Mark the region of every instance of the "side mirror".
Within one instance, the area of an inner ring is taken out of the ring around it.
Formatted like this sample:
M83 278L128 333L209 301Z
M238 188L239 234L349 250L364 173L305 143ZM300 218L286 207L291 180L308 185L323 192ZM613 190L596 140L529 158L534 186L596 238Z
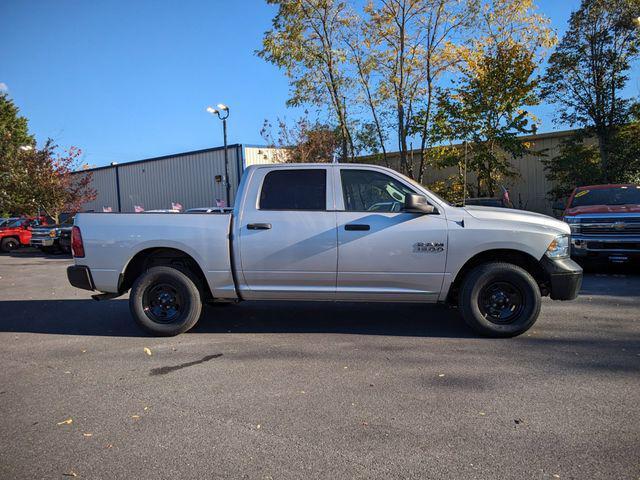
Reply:
M404 204L404 211L411 213L432 214L437 212L434 206L430 205L425 197L421 195L414 194L410 194L406 196Z
M560 200L556 200L552 205L552 209L555 210L565 210L566 205L564 204L566 203Z

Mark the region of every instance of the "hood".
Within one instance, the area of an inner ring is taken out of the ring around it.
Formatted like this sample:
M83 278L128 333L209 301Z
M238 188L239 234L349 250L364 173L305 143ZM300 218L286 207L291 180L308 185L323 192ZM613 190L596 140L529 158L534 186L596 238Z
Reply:
M564 214L566 216L574 216L584 214L606 214L629 213L640 213L640 205L593 205L591 206L581 206L567 209Z
M570 228L568 224L564 222L547 215L528 211L495 207L475 206L467 206L463 209L470 215L479 220L515 222L537 226L544 230L551 230L560 233L570 234Z

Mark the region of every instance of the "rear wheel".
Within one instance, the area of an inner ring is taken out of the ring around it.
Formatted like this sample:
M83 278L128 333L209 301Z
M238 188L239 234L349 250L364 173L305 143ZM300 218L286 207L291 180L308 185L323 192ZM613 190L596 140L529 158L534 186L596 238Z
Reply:
M3 252L10 252L18 248L19 244L18 240L12 237L10 237L2 240L0 247Z
M470 272L463 281L459 297L459 305L464 319L471 328L482 335L494 337L510 337L518 335L528 330L535 322L539 315L541 303L540 291L536 281L527 271L520 267L509 263L487 263L477 267Z
M173 336L187 331L195 325L201 316L202 308L202 296L195 279L189 271L167 266L160 266L147 269L134 283L130 295L129 303L131 312L138 324L144 329L153 334L161 336Z

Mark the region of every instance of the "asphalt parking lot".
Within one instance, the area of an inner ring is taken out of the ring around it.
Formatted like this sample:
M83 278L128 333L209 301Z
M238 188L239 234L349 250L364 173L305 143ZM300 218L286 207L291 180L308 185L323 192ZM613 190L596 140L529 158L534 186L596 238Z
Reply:
M268 479L332 478L580 479L593 478L638 479L640 473L640 276L629 271L586 275L580 299L565 304L544 299L542 315L532 330L517 339L493 340L474 337L454 311L441 307L383 304L253 303L207 308L205 317L192 332L169 339L148 337L132 323L125 298L95 303L88 293L68 286L65 271L70 259L24 251L0 257L0 478L235 478Z

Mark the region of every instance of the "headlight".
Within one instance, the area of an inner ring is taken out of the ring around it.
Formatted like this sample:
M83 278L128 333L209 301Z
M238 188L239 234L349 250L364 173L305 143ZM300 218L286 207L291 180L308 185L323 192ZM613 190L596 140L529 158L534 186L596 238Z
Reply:
M563 220L567 223L569 224L572 233L580 233L580 219L576 217L564 217Z
M570 251L569 244L570 246L570 235L557 235L553 240L546 251L546 255L551 258L565 258L569 257Z
M49 235L51 238L55 238L57 235L56 229L51 229L49 233Z

